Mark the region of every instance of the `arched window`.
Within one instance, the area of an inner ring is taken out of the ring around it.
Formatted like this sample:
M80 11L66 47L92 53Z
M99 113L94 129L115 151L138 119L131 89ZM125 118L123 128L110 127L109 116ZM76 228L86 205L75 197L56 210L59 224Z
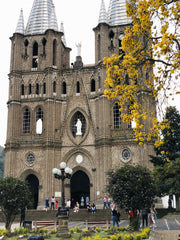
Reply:
M39 107L36 112L36 134L42 134L42 133L43 125L42 127L43 123L43 112L41 108Z
M98 35L98 41L97 39L98 43L97 46L98 44L98 61L102 60L101 59L101 37L99 33Z
M79 119L82 125L81 127L82 137L85 133L86 129L86 120L83 114L79 111L77 111L73 116L71 120L71 131L74 137L76 137L77 129L77 123L78 119Z
M115 103L114 107L113 108L113 115L114 125L114 129L120 129L121 127L121 116L120 118L121 112L119 111L120 107L118 104L119 103Z
M43 94L46 94L46 83L43 83Z
M54 81L53 84L53 93L56 93L56 81Z
M66 82L63 81L62 86L62 94L66 94Z
M114 47L113 40L114 36L114 32L111 30L109 34L110 42L110 47L113 48Z
M80 85L79 81L77 81L76 86L76 93L80 93Z
M27 48L29 43L27 39L24 41L25 51L25 57L27 57Z
M33 46L33 55L32 66L33 68L37 68L38 66L38 44L36 41Z
M54 39L53 44L53 66L56 66L56 57L57 47L57 43L56 39Z
M28 91L29 95L32 93L32 86L33 85L29 84L28 90L30 91Z
M42 42L43 48L43 55L45 56L46 55L45 48L47 40L44 38L43 38L41 42Z
M39 84L37 82L36 87L36 94L39 95Z
M95 80L93 78L91 81L91 92L95 92L96 88L95 87Z
M23 133L30 133L30 112L28 108L26 108L23 113Z
M24 96L24 84L22 84L21 87L21 95Z

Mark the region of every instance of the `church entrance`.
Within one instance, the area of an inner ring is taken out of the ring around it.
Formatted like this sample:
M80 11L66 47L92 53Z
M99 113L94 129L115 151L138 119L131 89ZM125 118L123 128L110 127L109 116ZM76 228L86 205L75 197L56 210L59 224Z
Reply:
M30 199L31 204L30 208L35 209L37 208L38 204L38 199L39 185L39 181L37 177L35 175L31 174L27 176L26 181L29 187L31 194L31 201Z
M90 201L90 183L89 178L86 173L80 170L76 172L75 172L71 178L70 184L71 194L71 198L72 204L78 201L80 205L80 207L86 207L86 199L88 198Z

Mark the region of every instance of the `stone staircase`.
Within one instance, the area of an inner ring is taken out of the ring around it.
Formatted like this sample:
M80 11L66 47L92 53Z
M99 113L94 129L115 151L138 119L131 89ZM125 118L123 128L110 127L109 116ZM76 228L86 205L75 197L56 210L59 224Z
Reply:
M79 212L74 212L71 208L70 210L69 221L83 221L88 219L91 220L110 220L111 218L111 210L109 209L97 209L97 212L93 214L92 213L88 213L86 209L80 209ZM47 210L49 211L41 210L27 210L25 219L27 220L36 221L52 221L56 220L56 215L57 211L55 210ZM124 212L126 211L121 211L121 220L123 219L127 219L127 214ZM16 216L15 221L15 222L19 222L20 220L20 214ZM3 219L2 213L0 211L0 221L4 222Z

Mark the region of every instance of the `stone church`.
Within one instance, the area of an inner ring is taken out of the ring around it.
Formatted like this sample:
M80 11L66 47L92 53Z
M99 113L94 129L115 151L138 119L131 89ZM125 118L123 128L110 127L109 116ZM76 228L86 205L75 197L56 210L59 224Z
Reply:
M121 43L126 27L132 22L126 17L125 0L110 0L109 8L106 13L104 1L101 2L99 16L99 20L93 30L95 38L95 65L84 65L81 55L81 45L77 44L78 52L75 63L70 63L70 56L71 48L66 45L63 23L59 29L54 6L52 0L34 0L27 25L25 28L22 9L15 32L11 38L11 54L9 80L8 116L7 131L7 136L5 148L5 176L19 177L28 182L32 193L33 208L44 206L45 199L54 195L59 201L61 197L61 182L54 178L52 168L59 168L59 163L64 162L73 170L71 179L65 179L65 199L70 198L80 202L81 197L89 197L91 201L102 199L105 193L106 173L110 168L122 167L125 163L134 164L139 164L150 167L149 155L153 153L153 143L146 143L140 147L133 139L132 126L121 121L118 103L113 100L109 101L104 95L104 82L106 78L106 69L102 61L104 57L121 53ZM155 112L155 103L149 99L149 108ZM141 92L141 99L146 98L146 94ZM145 77L147 73L142 73L141 79ZM150 123L146 122L146 128L150 127Z

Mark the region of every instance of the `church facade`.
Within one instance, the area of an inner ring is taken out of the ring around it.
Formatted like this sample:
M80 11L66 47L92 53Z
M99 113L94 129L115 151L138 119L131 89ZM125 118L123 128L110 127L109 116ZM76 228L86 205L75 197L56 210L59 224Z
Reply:
M11 39L11 57L9 79L9 89L7 135L5 150L5 165L4 176L19 177L27 181L30 186L34 208L44 206L45 199L54 195L59 201L61 194L61 183L53 177L52 168L59 168L59 164L64 161L73 171L71 179L65 179L65 199L70 198L80 202L81 197L89 197L92 202L102 198L105 194L106 172L111 168L122 167L125 163L134 164L139 164L150 167L149 156L153 154L153 143L146 143L141 147L134 141L132 126L121 121L119 107L115 100L109 101L104 95L104 82L106 78L106 69L102 61L104 57L121 53L121 43L126 27L130 24L130 20L126 17L125 8L125 1L110 1L109 13L106 12L103 0L101 4L98 25L93 29L95 37L95 65L84 65L79 50L75 62L70 65L70 48L66 46L65 37L62 24L59 31L54 7L52 0L34 1L34 2L26 29L24 27L23 12L21 12L16 30ZM149 108L155 112L155 105L153 99L148 99ZM140 99L147 98L146 93L140 93ZM150 129L150 124L147 120L146 127ZM142 78L146 76L146 72L142 72Z

